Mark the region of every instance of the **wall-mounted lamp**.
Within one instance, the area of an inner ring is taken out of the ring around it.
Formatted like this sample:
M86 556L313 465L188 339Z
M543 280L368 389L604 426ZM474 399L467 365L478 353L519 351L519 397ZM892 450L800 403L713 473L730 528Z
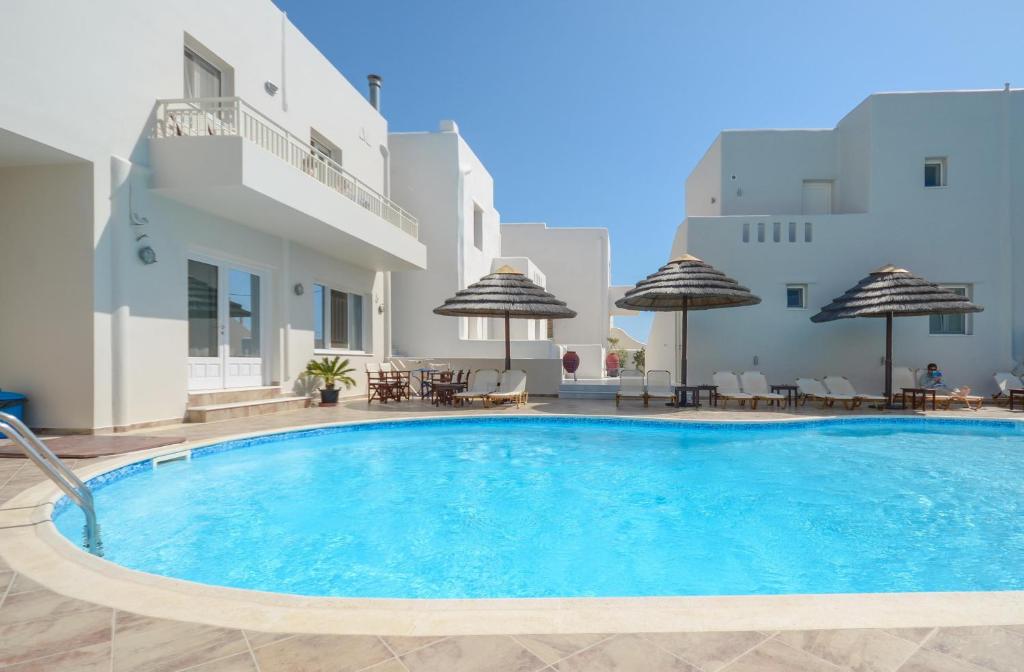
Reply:
M265 82L264 87L267 94L271 96L275 96L279 89L278 85L277 85L269 80Z
M157 262L156 252L149 245L139 248L138 252L138 256L144 265L150 265Z
M297 296L302 296L304 293L304 287L302 283L296 283L293 288L294 294Z

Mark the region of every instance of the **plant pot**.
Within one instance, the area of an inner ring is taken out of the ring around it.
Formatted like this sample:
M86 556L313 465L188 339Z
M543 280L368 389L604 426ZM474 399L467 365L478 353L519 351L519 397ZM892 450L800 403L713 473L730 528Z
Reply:
M337 388L323 388L320 390L321 400L321 406L336 406L338 399L340 390Z
M606 355L606 369L609 377L617 377L620 366L620 361L617 353L611 352Z
M574 381L576 378L576 372L578 369L580 362L579 354L574 351L568 350L563 356L562 360L563 366L566 372L573 375Z

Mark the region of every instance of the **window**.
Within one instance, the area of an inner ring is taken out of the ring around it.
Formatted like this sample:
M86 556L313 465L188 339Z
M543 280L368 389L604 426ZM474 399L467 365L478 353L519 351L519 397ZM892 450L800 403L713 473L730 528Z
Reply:
M963 314L937 314L929 316L929 333L933 335L965 335L970 333L969 315ZM963 285L942 285L943 288L970 299L971 294L969 286Z
M483 250L483 218L484 214L482 209L474 203L473 226L474 224L473 235L474 246L479 250Z
M207 60L201 57L189 48L184 49L184 93L186 98L214 98L222 96L222 82L221 71Z
M327 145L323 142L314 137L311 137L310 142L311 147L321 156L328 159L332 158L332 148Z
M331 289L323 285L314 284L313 289L314 313L313 322L314 348L319 349L325 348L360 351L364 350L363 331L363 295Z
M788 284L786 287L786 307L789 309L806 309L807 305L807 285L803 284Z
M934 157L925 159L924 170L924 187L942 187L947 185L946 158Z

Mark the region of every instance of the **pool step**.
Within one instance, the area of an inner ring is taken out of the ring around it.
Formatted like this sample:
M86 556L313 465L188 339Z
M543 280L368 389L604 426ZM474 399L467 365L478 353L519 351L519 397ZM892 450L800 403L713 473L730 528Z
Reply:
M609 379L605 380L582 380L576 381L566 380L560 384L558 397L564 399L608 399L613 400L618 389L618 379Z
M280 395L280 390L277 390L279 396L201 405L190 405L186 411L186 422L193 423L199 423L248 417L296 410L308 407L310 403L310 398L302 396Z
M188 407L193 407L270 399L281 396L281 388L277 385L197 391L188 393Z

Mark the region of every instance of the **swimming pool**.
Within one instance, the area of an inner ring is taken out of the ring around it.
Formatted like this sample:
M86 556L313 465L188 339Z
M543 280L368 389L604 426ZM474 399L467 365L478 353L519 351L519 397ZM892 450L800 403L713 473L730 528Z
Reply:
M356 597L457 598L701 595L1008 590L1024 589L1024 432L1018 423L887 418L775 423L691 423L609 419L517 417L372 423L310 430L223 443L196 450L192 460L154 467L147 461L92 479L108 559L132 569L209 584L296 594ZM59 531L77 544L82 516L73 507L58 505L54 517Z

